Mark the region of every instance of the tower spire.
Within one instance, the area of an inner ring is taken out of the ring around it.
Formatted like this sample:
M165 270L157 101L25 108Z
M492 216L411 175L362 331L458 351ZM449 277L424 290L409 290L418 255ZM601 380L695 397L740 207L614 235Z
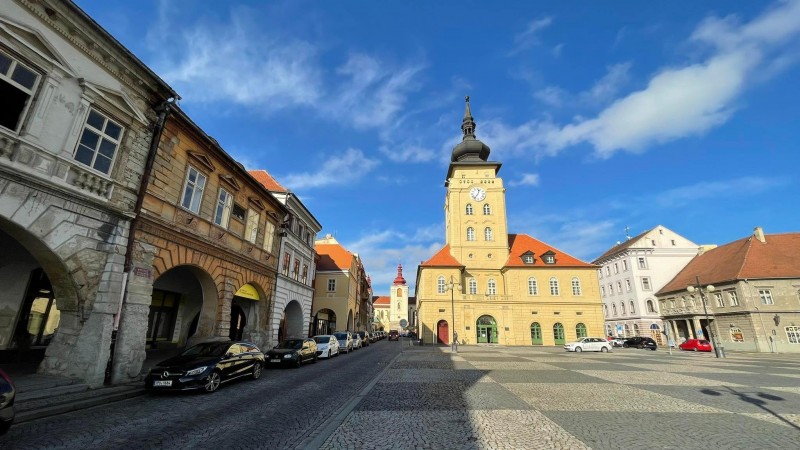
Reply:
M470 104L470 100L469 96L465 96L465 112L461 127L464 136L462 140L469 138L475 139L475 133L476 125L471 114Z
M398 262L397 271L397 276L392 284L397 285L404 285L406 284L406 280L404 278L402 274L402 264Z

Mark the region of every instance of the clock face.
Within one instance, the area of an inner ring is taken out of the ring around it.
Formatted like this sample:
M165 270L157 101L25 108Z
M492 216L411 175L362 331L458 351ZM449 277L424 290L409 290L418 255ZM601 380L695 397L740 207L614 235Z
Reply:
M475 187L470 190L470 195L474 200L481 201L485 198L486 192L483 188L477 187Z

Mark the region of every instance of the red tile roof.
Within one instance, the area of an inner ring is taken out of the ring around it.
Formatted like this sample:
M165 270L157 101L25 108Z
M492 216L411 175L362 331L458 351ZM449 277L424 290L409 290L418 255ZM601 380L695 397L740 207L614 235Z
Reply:
M390 304L390 297L388 296L377 296L373 302L373 305L378 306L389 306Z
M438 252L431 258L419 265L425 267L464 267L461 263L456 260L450 253L449 244L447 244Z
M269 191L278 192L288 192L288 189L283 186L279 183L265 170L252 170L247 172L252 176Z
M765 244L752 236L717 247L693 258L686 267L659 291L657 295L686 290L687 286L696 284L696 277L699 277L701 284L706 285L744 279L800 278L800 233L765 234Z
M315 250L319 256L319 260L317 264L317 271L350 270L354 256L354 255L338 244L315 244Z
M580 260L572 256L530 236L525 234L509 234L508 239L510 250L509 257L504 267L585 267L590 268L595 266ZM555 255L555 264L544 264L541 260L541 255L551 250ZM534 264L527 264L523 262L522 255L528 252L533 252L535 259Z

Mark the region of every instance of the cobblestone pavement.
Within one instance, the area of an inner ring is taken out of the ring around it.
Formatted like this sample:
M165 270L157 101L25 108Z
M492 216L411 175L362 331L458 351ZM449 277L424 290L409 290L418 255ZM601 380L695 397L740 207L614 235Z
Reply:
M6 436L0 437L0 449L183 449L200 448L223 449L233 448L248 449L266 448L273 449L304 448L341 406L348 403L401 352L396 342L380 341L363 349L296 369L268 369L259 380L238 380L224 385L213 394L191 392L150 395L52 417L14 425Z
M608 353L565 353L562 349L464 346L454 355L445 347L405 347L403 352L363 394L363 398L340 414L338 426L318 436L320 447L327 449L530 449L546 448L585 449L701 449L800 448L800 355L734 354L723 360L707 354L621 349Z

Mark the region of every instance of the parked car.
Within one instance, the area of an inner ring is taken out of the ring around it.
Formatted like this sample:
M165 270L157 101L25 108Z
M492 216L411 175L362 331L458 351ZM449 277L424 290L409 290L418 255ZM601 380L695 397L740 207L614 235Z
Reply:
M391 330L389 333L389 335L388 340L390 341L394 340L395 341L399 341L399 334L397 330Z
M352 335L348 330L343 332L335 332L334 335L339 343L339 348L340 352L348 353L353 350L353 344Z
M356 350L362 348L363 344L363 342L360 336L356 331L355 333L351 333L352 338L353 342L353 350Z
M335 336L331 335L318 335L313 338L317 345L317 354L318 358L329 358L339 355L339 345L338 341Z
M627 339L628 338L620 337L616 337L618 338L614 338L610 341L611 343L614 347L623 347L624 343Z
M265 356L253 343L236 341L219 341L198 344L189 348L177 356L160 362L150 370L145 379L145 388L152 390L181 390L202 389L209 393L215 392L221 384L238 378L248 376L254 379L260 378L264 366Z
M6 434L10 428L15 418L15 412L14 405L16 390L13 380L0 368L0 435Z
M362 341L362 346L368 346L372 342L371 339L369 332L363 331L359 331L357 334L359 335Z
M635 337L627 339L623 344L623 347L627 348L632 347L643 349L647 349L655 351L657 348L657 344L652 338L646 337Z
M306 361L316 362L318 357L317 352L318 349L315 340L310 338L295 338L288 339L280 343L267 353L266 358L270 367L282 365L290 365L296 368L300 367Z
M574 342L568 343L564 345L565 350L577 352L588 351L592 351L607 352L612 350L612 344L605 339L592 337L584 337Z
M701 339L689 339L679 345L679 349L687 351L695 351L710 352L712 351L712 347L709 341Z

